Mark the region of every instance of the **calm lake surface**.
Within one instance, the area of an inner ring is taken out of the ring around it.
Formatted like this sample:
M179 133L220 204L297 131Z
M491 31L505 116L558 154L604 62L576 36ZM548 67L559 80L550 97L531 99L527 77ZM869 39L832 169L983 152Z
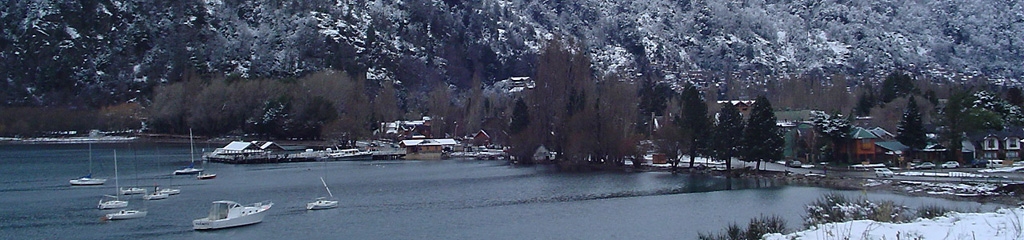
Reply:
M637 173L559 173L543 167L515 167L499 161L456 160L430 161L321 162L251 165L203 164L207 170L218 175L216 179L200 181L191 176L171 176L172 171L190 164L188 144L106 143L92 144L93 176L108 178L107 184L93 187L71 187L67 181L89 173L89 145L79 144L0 145L0 230L0 239L116 239L139 238L181 239L575 239L695 239L700 232L718 232L731 222L744 223L761 215L778 215L787 220L791 230L802 227L804 206L826 193L835 192L877 200L891 200L913 207L928 204L974 210L991 210L998 206L938 199L778 185L750 180L728 180L724 178L655 172ZM114 150L117 154L120 186L139 186L151 188L155 185L180 187L182 193L163 200L145 201L136 196L130 200L129 209L148 209L148 216L140 219L102 222L99 217L112 211L97 210L97 202L105 194L114 194ZM268 199L275 204L261 224L207 232L192 231L191 220L206 216L211 201L230 200L246 205ZM335 210L305 211L305 203L328 194L318 179L322 175L340 204Z

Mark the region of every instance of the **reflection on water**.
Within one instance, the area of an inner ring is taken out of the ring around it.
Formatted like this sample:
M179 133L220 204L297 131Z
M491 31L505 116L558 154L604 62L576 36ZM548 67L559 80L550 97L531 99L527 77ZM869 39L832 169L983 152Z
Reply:
M92 187L69 187L68 180L88 173L88 147L84 145L0 145L1 176L0 195L0 214L0 239L38 238L122 238L155 237L175 239L239 238L392 239L461 239L614 238L694 238L698 232L717 231L729 223L744 222L761 215L780 215L793 227L802 225L803 207L831 189L785 186L769 181L667 173L559 173L544 167L515 167L496 161L465 160L301 163L254 165L205 164L205 169L219 175L215 180L199 181L187 176L173 176L170 172L188 164L188 144L97 144L93 146L93 171L95 176L111 178L107 185ZM107 212L94 209L99 197L114 192L112 152L117 150L121 186L174 186L182 188L182 193L160 201L131 200L131 208L149 209L149 215L142 219L101 223L98 217ZM211 232L193 232L190 220L205 216L211 201L230 200L245 204L266 200L276 203L262 224ZM882 194L867 194L867 198L892 200L907 205L937 204L964 209L991 208L980 204ZM307 211L304 203L326 194L319 179L321 174L339 201L339 209ZM853 191L841 191L851 196L861 196L867 193Z

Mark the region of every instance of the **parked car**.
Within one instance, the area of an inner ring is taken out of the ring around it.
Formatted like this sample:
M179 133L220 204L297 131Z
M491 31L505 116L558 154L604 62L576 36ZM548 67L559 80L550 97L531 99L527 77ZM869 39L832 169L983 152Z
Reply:
M918 164L911 167L913 169L933 169L937 166L933 163L931 162L925 162Z
M1002 160L988 160L986 161L986 165L985 167L991 168L995 168L1004 167L1004 161Z
M788 161L786 162L786 166L790 167L797 168L801 167L802 163L800 161L796 160L791 160L793 161Z
M948 168L959 168L960 166L960 164L958 162L954 161L947 161L941 165L941 168L945 169Z
M987 167L989 162L986 160L979 160L978 159L971 161L968 165L968 167L975 168L983 168Z
M876 175L876 177L892 177L894 176L894 172L889 169L885 168L875 168L874 171Z

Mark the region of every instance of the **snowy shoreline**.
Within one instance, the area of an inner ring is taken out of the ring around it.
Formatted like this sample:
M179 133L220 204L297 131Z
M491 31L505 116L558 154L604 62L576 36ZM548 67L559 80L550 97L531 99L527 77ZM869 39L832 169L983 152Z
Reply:
M980 213L963 213L951 212L944 216L931 219L917 219L911 222L903 223L897 223L879 222L871 220L860 220L836 223L830 223L817 225L805 230L787 234L774 233L764 235L761 239L772 240L779 240L802 239L810 240L821 239L1020 239L1024 238L1024 208L1017 207L1000 209L994 212Z

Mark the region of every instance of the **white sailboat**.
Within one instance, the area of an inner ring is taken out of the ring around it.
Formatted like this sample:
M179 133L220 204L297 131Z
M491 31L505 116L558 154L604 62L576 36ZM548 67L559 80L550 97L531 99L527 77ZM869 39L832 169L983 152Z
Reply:
M168 198L170 194L169 193L165 193L160 191L159 187L154 186L154 190L152 193L148 193L143 196L143 199L148 200L159 200Z
M98 206L99 209L109 209L124 208L128 206L128 201L123 201L119 199L119 190L118 177L117 164L116 149L114 152L115 180L115 191L117 191L114 196L107 195L99 201Z
M114 213L105 214L104 219L109 220L119 220L139 218L147 216L147 211L133 210L121 210Z
M323 197L319 197L313 202L307 203L306 209L311 210L317 210L334 208L338 207L338 201L335 200L329 200ZM321 176L320 179L331 198L331 199L335 198L334 197L326 183Z
M148 191L146 189L137 187L128 187L124 188L119 188L119 193L122 195L129 195L142 194L146 194Z
M175 175L185 175L198 174L202 172L204 170L201 168L195 168L194 165L194 143L192 131L190 128L190 165L181 169L173 171Z
M207 217L193 220L193 230L210 230L234 227L248 225L258 223L262 221L267 211L273 206L272 202L262 203L256 203L250 206L242 206L234 201L214 201Z
M71 185L75 186L92 185L101 185L105 183L107 179L99 178L92 178L92 147L90 142L89 147L89 174L81 177L77 179L73 179L69 181Z

